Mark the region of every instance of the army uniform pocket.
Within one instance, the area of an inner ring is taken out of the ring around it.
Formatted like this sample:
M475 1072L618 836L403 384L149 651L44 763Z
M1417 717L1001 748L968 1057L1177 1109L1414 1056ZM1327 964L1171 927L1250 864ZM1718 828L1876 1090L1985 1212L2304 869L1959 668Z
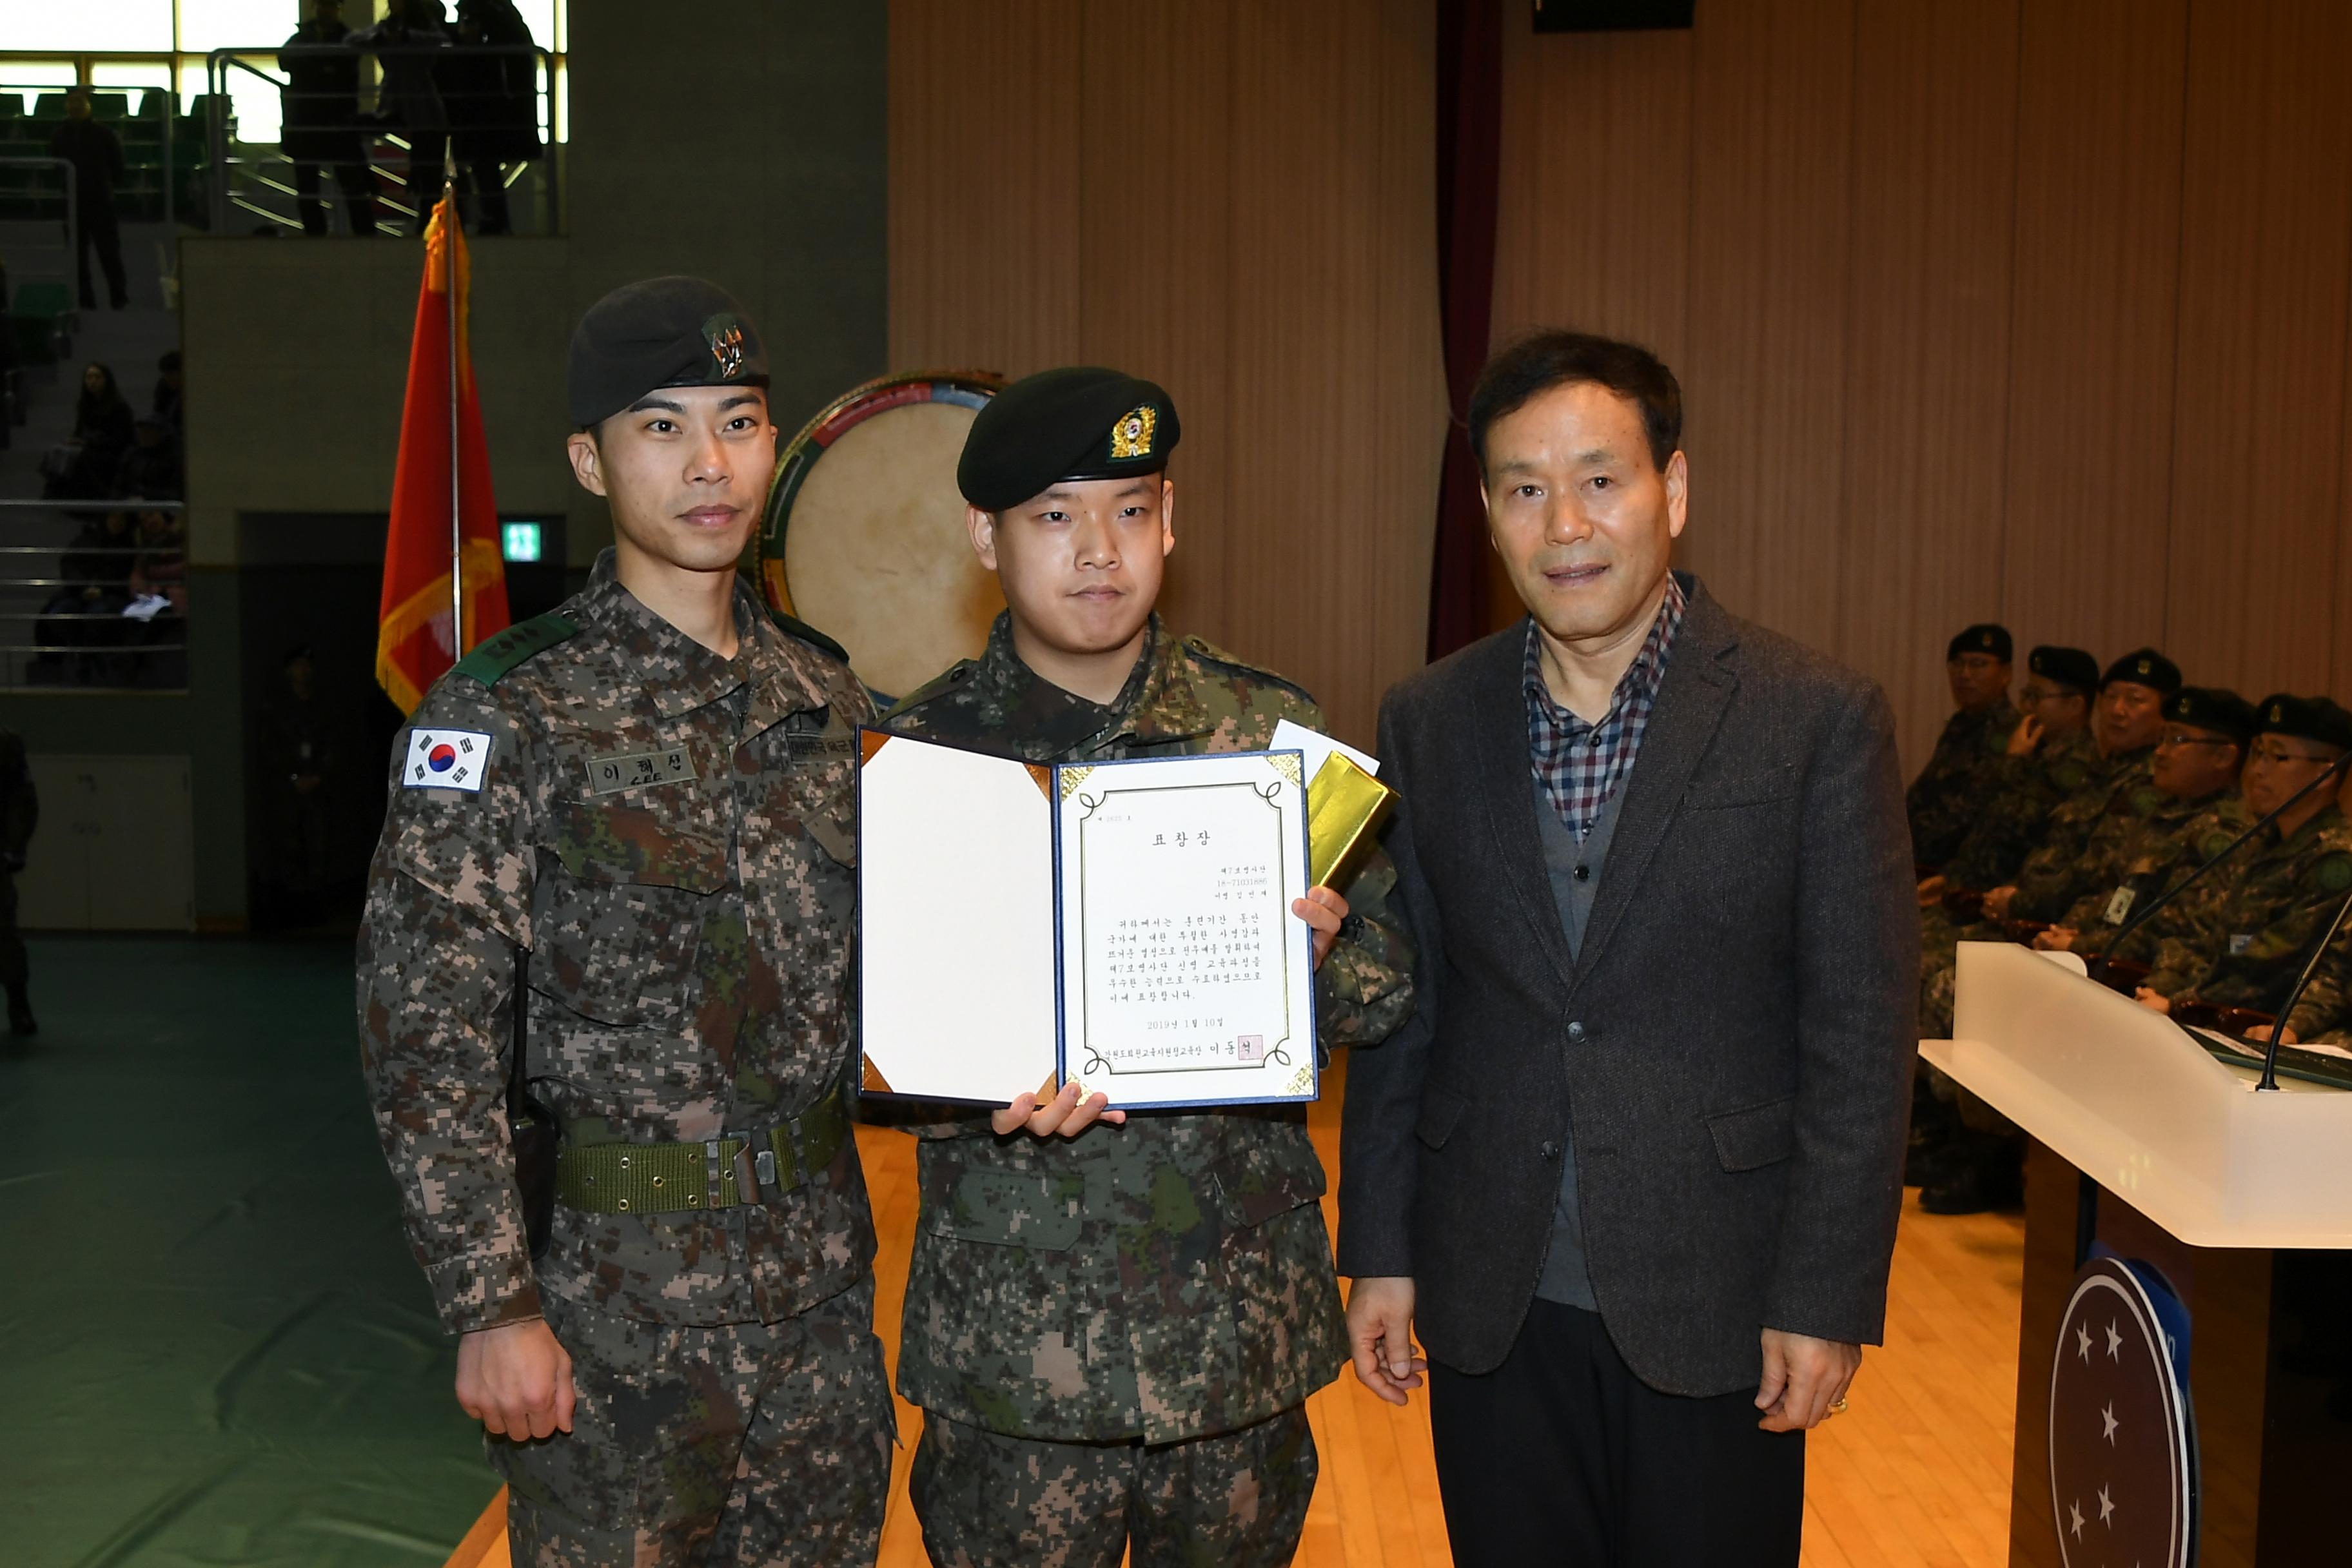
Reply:
M709 897L729 886L730 846L714 835L670 825L656 811L640 806L575 804L562 810L553 841L542 847L560 863L561 871L541 879L534 918L533 988L583 1016L615 1026L663 1022L679 1016L692 1003L694 964Z
M929 1234L953 1239L1051 1251L1067 1251L1078 1242L1084 1224L1085 1179L1077 1173L1058 1173L982 1166L948 1172L924 1194L922 1228Z
M1303 1128L1270 1122L1223 1155L1213 1167L1221 1214L1228 1231L1258 1226L1276 1216L1319 1200L1328 1187L1322 1164Z

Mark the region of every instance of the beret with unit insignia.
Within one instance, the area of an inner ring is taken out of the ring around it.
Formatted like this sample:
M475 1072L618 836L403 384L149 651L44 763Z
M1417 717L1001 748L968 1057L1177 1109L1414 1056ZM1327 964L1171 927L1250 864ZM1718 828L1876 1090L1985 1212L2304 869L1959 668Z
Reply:
M2108 667L2099 683L2099 690L2116 682L2133 683L2150 688L2167 695L2178 690L2184 681L2178 666L2159 652L2150 647L2142 647L2120 658Z
M2352 715L2326 697L2303 698L2284 692L2271 694L2259 704L2254 734L2275 734L2310 741L2342 750L2352 750Z
M2242 746L2254 733L2255 713L2254 706L2232 690L2183 686L2165 700L2161 710L2167 721L2227 735Z
M2086 695L2094 691L2099 685L2099 672L2095 658L2085 650L2074 647L2044 645L2034 647L2029 657L2029 668L2033 675Z
M769 363L756 326L731 296L713 283L690 276L667 276L634 282L613 290L588 310L572 335L567 365L567 396L572 423L583 430L623 410L649 393L666 387L712 385L768 386Z
M1973 653L1989 654L2004 663L2011 662L2013 656L2013 645L2011 634L2006 627L1995 623L1979 623L1967 627L1953 637L1948 647L1948 661Z
M1103 367L1077 366L1045 371L1011 384L991 399L973 421L959 460L956 481L968 503L987 511L1003 511L1027 501L1058 482L1126 478L1162 471L1181 436L1181 426L1173 401L1159 384Z

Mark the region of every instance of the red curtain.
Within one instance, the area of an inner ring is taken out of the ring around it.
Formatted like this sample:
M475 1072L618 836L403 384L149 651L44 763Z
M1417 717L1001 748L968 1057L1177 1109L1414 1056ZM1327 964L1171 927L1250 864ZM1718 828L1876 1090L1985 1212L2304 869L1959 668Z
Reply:
M1437 228L1443 340L1451 417L1441 478L1432 574L1427 655L1433 660L1478 638L1488 630L1486 531L1475 460L1465 435L1469 394L1487 356L1495 268L1500 118L1501 33L1506 0L1437 0Z

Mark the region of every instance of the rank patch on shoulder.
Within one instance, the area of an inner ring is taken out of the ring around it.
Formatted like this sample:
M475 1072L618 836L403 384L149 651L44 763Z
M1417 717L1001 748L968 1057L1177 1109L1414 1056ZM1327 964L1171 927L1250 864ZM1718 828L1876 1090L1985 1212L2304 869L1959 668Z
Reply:
M482 732L418 727L411 730L402 776L403 787L419 789L444 789L478 794L482 785L490 750L490 736Z
M603 795L645 786L689 781L698 776L692 759L684 748L676 748L664 751L592 759L586 763L592 795Z

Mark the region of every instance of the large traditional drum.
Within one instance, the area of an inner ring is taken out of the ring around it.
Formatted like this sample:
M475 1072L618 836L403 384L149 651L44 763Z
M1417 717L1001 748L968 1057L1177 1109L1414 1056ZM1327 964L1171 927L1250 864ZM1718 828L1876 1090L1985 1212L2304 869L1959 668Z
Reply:
M962 371L892 375L861 385L834 402L800 431L781 453L755 545L759 582L769 603L825 632L848 648L856 673L879 693L903 696L960 659L977 655L1003 601L995 577L981 566L971 547L954 468L976 413L1004 383L990 372Z

